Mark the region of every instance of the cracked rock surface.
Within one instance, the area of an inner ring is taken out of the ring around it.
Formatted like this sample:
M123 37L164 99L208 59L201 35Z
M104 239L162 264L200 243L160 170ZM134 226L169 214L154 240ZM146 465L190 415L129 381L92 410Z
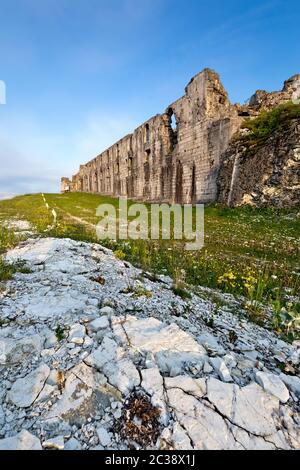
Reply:
M292 345L279 339L275 334L249 322L242 315L238 315L225 304L216 311L213 302L194 292L185 302L173 293L171 280L163 276L151 281L151 276L114 257L112 252L100 246L64 239L32 238L7 253L8 261L25 260L32 273L15 275L13 279L0 288L0 449L68 449L72 450L145 448L158 449L300 449L299 383L299 342ZM278 363L293 364L294 376L282 373Z

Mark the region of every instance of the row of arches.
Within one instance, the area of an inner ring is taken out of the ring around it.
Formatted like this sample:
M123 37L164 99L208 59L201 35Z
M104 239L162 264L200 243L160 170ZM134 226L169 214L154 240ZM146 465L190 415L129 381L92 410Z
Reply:
M167 166L162 168L161 175L161 197L164 199L170 199L177 203L190 203L195 204L197 201L196 166L195 162L190 169L189 176L184 170L184 166L181 160L177 160L174 166L171 161ZM125 194L129 197L139 196L135 193L137 185L131 172L130 171L124 182L124 189L122 187L119 174L117 169L112 181L110 174L105 174L96 170L79 178L77 182L77 191L120 195L121 190L123 189ZM145 162L143 169L144 173L143 193L139 195L147 199L151 197L151 179L149 162ZM113 182L113 188L111 185Z
M190 203L195 204L197 201L197 196L196 173L196 167L195 162L192 166L191 171L191 176L189 180L189 186L187 183L186 188L186 194L184 194L184 179L183 181L184 173L182 161L178 160L176 165L175 188L175 202L180 204L185 203Z

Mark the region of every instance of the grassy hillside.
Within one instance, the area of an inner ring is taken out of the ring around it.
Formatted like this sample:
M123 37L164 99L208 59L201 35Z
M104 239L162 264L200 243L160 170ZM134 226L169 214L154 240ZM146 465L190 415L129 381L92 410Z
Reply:
M242 208L230 209L213 206L205 209L205 248L198 252L186 252L181 241L106 241L102 243L113 249L120 258L128 260L153 274L164 273L170 275L174 280L174 289L182 298L187 295L186 284L209 287L245 298L244 306L248 309L250 317L257 321L264 321L267 310L272 309L272 322L275 329L286 334L295 333L299 322L300 308L296 295L299 290L299 245L300 219L297 210L286 211L282 210ZM58 214L58 223L56 227L49 228L52 222L51 213L45 206L41 195L28 195L0 202L0 220L2 227L0 231L0 250L4 250L16 242L16 237L3 228L4 220L19 219L30 221L37 232L47 236L66 237L87 241L97 241L92 225L97 224L96 209L100 203L113 203L116 207L119 200L92 194L71 193L62 195L56 194L46 194L45 196L50 208L55 208Z
M269 111L262 111L256 119L246 119L241 128L247 129L249 132L241 137L238 134L237 138L253 152L256 152L259 148L265 144L269 137L276 135L276 132L283 132L287 130L291 124L292 121L300 119L300 104L293 104L292 101L282 104Z

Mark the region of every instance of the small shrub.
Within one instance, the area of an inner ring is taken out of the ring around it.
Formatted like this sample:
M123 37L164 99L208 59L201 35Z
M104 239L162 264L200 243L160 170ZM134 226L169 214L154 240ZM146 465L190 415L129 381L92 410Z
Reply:
M192 296L188 291L181 287L175 286L173 286L172 289L173 293L178 296L182 298L183 300L187 300L192 298Z
M142 286L138 286L134 291L134 297L142 297L144 296L148 298L152 298L153 297L153 293Z
M64 338L65 340L65 330L59 325L58 325L55 331L55 334L58 341L61 342Z
M235 344L237 342L238 338L238 337L235 331L234 330L230 330L229 333L229 341L233 344Z
M144 449L148 448L156 443L161 431L160 417L161 413L159 409L153 406L148 396L133 392L125 402L121 418L116 424L116 430L120 435L124 439L130 443L130 447L134 448L132 442L133 441L139 444Z
M126 258L126 254L120 249L117 250L116 251L115 249L114 254L118 259L123 260Z

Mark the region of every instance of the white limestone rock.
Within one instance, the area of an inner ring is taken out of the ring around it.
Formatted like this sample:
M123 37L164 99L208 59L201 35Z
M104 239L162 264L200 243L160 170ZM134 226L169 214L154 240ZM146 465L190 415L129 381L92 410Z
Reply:
M272 443L267 441L262 437L252 435L242 429L235 426L231 426L231 430L237 442L245 449L258 450L262 451L263 450L276 450L276 447Z
M24 257L33 272L25 276L17 276L11 280L4 296L0 291L0 311L11 321L0 328L0 360L2 364L0 392L0 435L10 438L12 430L22 426L41 431L44 438L62 436L66 440L65 449L105 448L98 440L96 430L98 426L110 430L121 414L124 400L134 388L141 387L161 413L159 419L164 429L156 447L180 449L298 449L300 440L297 411L300 394L300 378L290 376L278 376L290 391L291 398L288 403L280 403L278 398L253 382L258 369L267 374L277 370L278 357L283 363L297 362L299 343L291 345L276 339L272 332L253 324L222 307L214 318L215 328L207 334L207 313L211 308L211 302L203 299L195 293L189 301L189 312L185 312L185 303L171 293L172 280L164 276L157 283L144 275L144 287L153 293L152 297L130 298L120 292L132 281L133 285L143 273L129 264L125 268L123 262L116 260L112 252L99 246L69 240L36 239L26 241L7 255L17 259ZM34 400L28 407L16 409L9 401L17 376L27 380L33 368L39 368L45 361L52 370L41 390L30 391ZM79 337L80 344L69 342L57 343L53 333L58 325L63 325L66 331L84 323L88 333ZM109 434L110 442L109 447L127 448L129 444L116 435ZM211 378L198 378L215 370L223 381L229 379L228 372L232 377L234 384ZM236 331L239 340L236 344L229 343L228 332L232 330ZM91 281L99 272L106 280L104 286ZM218 370L211 367L206 356L211 356ZM95 332L89 327L95 320ZM176 310L180 316L174 316L174 301Z
M0 440L0 451L5 450L42 450L42 447L38 438L26 430L22 430L20 433L13 437L6 438Z
M116 336L122 340L125 344L129 341L132 349L146 353L151 352L155 358L155 360L161 372L165 373L169 373L171 369L175 367L182 370L185 365L191 363L202 363L205 352L202 346L197 343L189 333L183 331L175 324L167 325L154 318L139 319L132 317L128 317L120 326L120 320L113 323L113 330Z
M290 358L291 362L296 366L300 364L300 348L299 348L295 351L294 351Z
M225 354L225 351L223 347L222 347L214 336L208 333L204 333L197 337L198 342L209 352L214 354L221 355Z
M47 336L44 345L45 349L50 349L55 348L58 344L58 340L56 334L53 332Z
M173 447L177 450L193 450L193 448L191 444L191 441L187 433L178 422L175 422L171 433L170 436L166 437L167 442L171 442Z
M152 368L141 370L142 380L142 386L146 392L151 398L152 405L160 410L160 420L163 425L167 426L169 418L164 393L164 386L163 379L157 366Z
M76 324L75 324L71 327L68 338L70 342L78 345L82 345L84 342L86 331L84 326L78 323Z
M103 368L104 374L108 377L109 383L118 389L121 393L125 395L132 391L136 387L140 385L140 377L139 373L137 369L131 360L127 359L122 359L117 362L112 364L106 363Z
M60 436L53 438L43 442L41 446L45 449L64 450L65 445L64 442L64 438L63 436Z
M218 357L214 357L216 358L211 358L209 359L210 363L215 370L218 374L222 381L227 382L231 382L233 381L230 373L225 363L225 361Z
M279 376L283 383L287 386L289 390L295 394L299 399L300 397L300 378L296 376L289 376L285 374L281 373L280 376Z
M239 448L236 443L227 425L221 416L212 409L194 397L186 394L182 389L169 389L167 394L170 406L174 411L177 421L186 432L191 442L193 442L195 450L226 450Z
M4 425L5 421L5 413L2 406L0 404L0 428Z
M92 366L103 372L108 378L110 384L117 388L121 393L125 394L129 393L132 389L140 384L140 376L138 371L132 361L126 357L126 351L122 348L113 340L107 337L105 337L100 347L84 360L87 364Z
M13 365L21 363L31 357L35 355L39 355L41 351L43 346L44 338L39 335L31 335L21 338L10 338L0 337L0 364L7 365Z
M94 342L93 339L88 336L86 336L83 344L83 348L86 349L92 346L93 346Z
M48 384L52 386L58 386L59 384L59 377L58 370L52 369L50 372L46 382L46 384Z
M50 372L50 368L45 364L40 365L40 366L25 377L16 380L8 394L8 400L15 405L19 407L25 408L30 406L36 399L42 390Z
M57 387L55 386L50 385L46 383L38 397L37 396L36 403L42 402L40 403L46 402L50 399L53 394L57 389Z
M107 380L105 376L94 369L88 366L83 362L78 364L75 367L70 370L70 373L74 374L76 377L89 387L92 388L98 388L106 384L107 384Z
M102 317L96 319L90 323L89 324L89 329L93 332L97 332L100 330L106 329L110 326L108 318L106 316L102 316Z
M112 339L108 337L105 337L102 342L102 344L87 357L85 361L88 365L98 368L100 370L103 368L105 364L110 363L118 359L125 357L125 351L118 347L118 344Z
M78 291L69 289L69 290L62 293L57 293L54 297L52 292L42 297L34 295L31 296L29 305L25 309L26 316L44 319L51 319L55 317L62 318L62 319L73 311L82 311L86 305L87 297L85 294L78 295Z
M285 403L289 400L290 396L289 392L287 388L280 378L276 375L271 373L261 372L256 372L255 376L257 383L262 386L265 391L273 395L279 399L281 403Z
M206 374L210 374L213 370L213 366L212 368L208 361L205 361L203 368L203 372Z
M110 318L111 317L115 314L115 312L113 308L109 306L105 306L101 308L99 312L101 316L102 315L105 315Z
M194 395L196 398L201 399L206 393L206 381L204 378L198 379L194 379L188 376L180 376L172 378L165 378L165 386L167 390L175 389L179 389L190 395Z
M66 443L64 447L64 450L71 451L78 451L82 449L80 442L76 439L72 437Z
M213 378L209 378L207 382L207 397L210 401L223 416L226 416L231 423L236 425L255 435L264 437L276 433L276 424L273 418L279 410L279 402L277 398L265 393L263 389L256 383L252 383L245 387L241 388L233 384L227 384Z
M80 379L71 371L66 381L64 390L59 401L55 403L45 416L46 421L50 420L54 418L59 418L73 425L83 425L90 416L94 416L96 414L103 414L105 409L110 405L110 397L116 398L115 390L111 387L96 381L92 383L93 387L90 387ZM78 375L82 376L86 373L82 370L77 370ZM85 376L87 383L93 379L89 376Z
M109 434L105 428L101 427L97 428L97 433L99 440L100 445L104 447L109 447L111 444L111 438Z

